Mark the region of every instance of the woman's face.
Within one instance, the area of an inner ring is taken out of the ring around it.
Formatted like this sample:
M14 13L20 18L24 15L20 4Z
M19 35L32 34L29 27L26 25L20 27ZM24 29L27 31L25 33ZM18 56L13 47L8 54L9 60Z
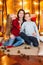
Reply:
M19 13L19 18L23 18L24 17L24 13L25 12L21 11Z

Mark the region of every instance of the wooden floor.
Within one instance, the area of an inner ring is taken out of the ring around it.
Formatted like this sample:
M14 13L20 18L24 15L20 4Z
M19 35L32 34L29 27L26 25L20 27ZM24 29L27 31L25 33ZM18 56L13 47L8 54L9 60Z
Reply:
M10 56L10 54L9 50L7 54L1 50L1 47L0 49L0 65L43 65L43 56L39 55L41 56L37 55L32 55L32 54L30 55L22 53L19 52L22 50L18 51L18 54L16 55L12 55L14 53L10 52L12 53ZM30 50L31 53L33 53L34 50L35 50L35 51L34 54L36 51L36 49L34 49L33 50L32 52L30 49L27 49ZM11 48L13 51L15 53L13 49ZM23 50L21 47L20 48ZM26 48L25 50L27 51ZM6 49L5 51L7 51ZM28 52L27 52L28 54L29 51ZM41 47L42 47L42 46L41 45ZM16 48L16 50L17 50L17 49ZM11 50L10 49L10 51L11 51ZM19 54L21 55L18 55Z
M18 47L14 47L14 48L8 48L4 50L2 47L0 47L0 65L43 65L43 43L42 44L40 44L40 49L39 49L39 53L38 53L38 48L35 48L35 47L30 47L30 49L29 49L29 46L27 46L25 43L24 45ZM9 51L7 52L7 50L10 50L10 52ZM28 49L25 48L27 47ZM19 52L18 50L20 50ZM17 52L18 51L18 52Z
M18 55L6 55L2 52L0 50L0 65L43 65L43 56L39 56L27 55L22 55L24 54Z

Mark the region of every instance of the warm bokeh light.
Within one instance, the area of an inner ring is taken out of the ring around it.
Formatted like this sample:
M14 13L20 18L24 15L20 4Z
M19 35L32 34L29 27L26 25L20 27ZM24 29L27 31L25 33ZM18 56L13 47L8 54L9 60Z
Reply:
M38 15L40 13L37 11L34 13Z
M36 19L36 25L39 21L38 21L38 16L40 14L40 29L43 30L43 25L42 24L43 24L43 18L42 17L43 17L42 13L43 13L42 10L43 10L43 0L40 0L40 3L39 3L39 0L6 0L6 5L7 5L7 8L4 9L4 14L3 14L3 17L4 17L3 24L4 24L4 26L6 26L6 18L5 18L7 15L6 15L6 10L7 10L7 14L17 14L18 10L20 9L23 8L25 10L25 12L29 12L30 14L36 14L36 17L37 17ZM0 0L0 9L2 11L2 6L3 6L2 4L3 4L3 2L4 0ZM39 7L40 7L40 11L39 11ZM1 25L1 21L0 21L0 25ZM4 29L4 30L6 30ZM5 3L4 3L5 4ZM1 13L1 12L0 12ZM5 27L4 27L5 28Z
M0 3L1 6L3 4L1 0Z
M3 23L4 21L4 27L6 24L6 19L4 17Z
M35 5L39 5L37 4L39 3L34 1L33 4Z
M38 20L36 20L36 25L38 25Z
M12 65L16 63L18 62L10 57L7 56L9 55L5 55L1 57L1 65Z
M28 10L25 10L25 12L29 12L30 14L30 10L26 9Z
M14 13L14 9L13 6L14 8L13 4L13 0L8 0L7 3L7 14L11 14Z
M40 9L40 16L42 12L41 11Z
M22 5L22 2L20 2L19 5Z
M24 5L28 4L26 3L28 2L23 2ZM20 2L19 5L22 5L22 2Z
M43 32L39 33L42 35L43 35Z
M2 32L0 32L0 37L2 34Z
M9 65L9 61L8 63L9 59L6 54L5 57L4 55L1 59L2 61L2 65Z
M5 17L3 20L4 31L3 31L5 34L6 30L6 23L7 21Z

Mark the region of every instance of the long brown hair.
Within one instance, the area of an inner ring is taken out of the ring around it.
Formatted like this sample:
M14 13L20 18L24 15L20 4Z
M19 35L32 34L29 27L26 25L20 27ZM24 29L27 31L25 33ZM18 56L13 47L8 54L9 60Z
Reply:
M23 21L24 22L25 11L22 9L20 9L17 14L18 20L19 18L19 12L22 11L24 12Z

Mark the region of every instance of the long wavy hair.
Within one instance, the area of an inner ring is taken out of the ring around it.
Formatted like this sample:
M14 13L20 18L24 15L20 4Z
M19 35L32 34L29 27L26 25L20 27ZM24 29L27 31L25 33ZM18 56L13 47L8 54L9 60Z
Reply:
M24 22L25 21L24 17L25 15L25 11L22 9L20 9L17 14L18 20L19 18L19 12L22 11L24 12L23 21Z

